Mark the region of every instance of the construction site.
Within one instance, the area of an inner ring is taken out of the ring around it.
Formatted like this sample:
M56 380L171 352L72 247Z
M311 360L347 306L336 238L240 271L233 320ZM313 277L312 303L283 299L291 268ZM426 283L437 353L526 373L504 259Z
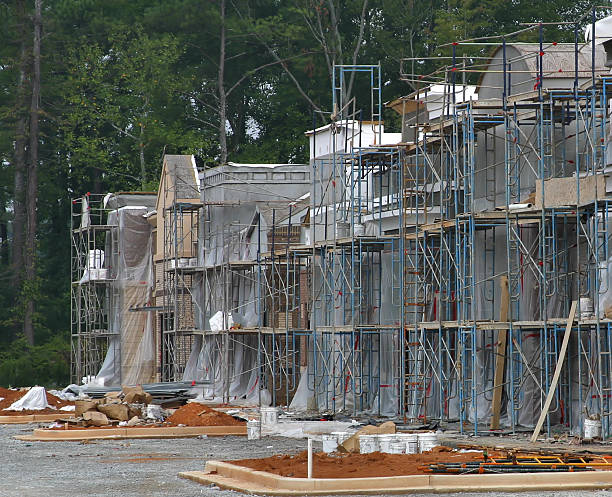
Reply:
M331 124L304 132L310 144L310 164L226 164L198 172L192 156L165 156L158 194L125 193L75 199L73 219L73 380L95 377L102 385L189 381L204 389L202 397L352 414L368 413L410 420L457 420L465 430L477 432L492 423L509 427L534 425L549 391L573 301L577 302L564 364L546 425L560 424L579 431L585 417L599 416L607 437L612 387L611 340L612 292L609 288L608 163L609 71L604 44L515 43L510 36L485 59L453 55L444 69L422 78L422 90L385 104L401 116L402 134L384 132L379 66L335 66ZM370 82L370 98L363 109L355 99L345 100L346 79L354 73ZM402 77L413 82L422 76L402 71Z
M188 398L241 419L239 428L224 435L280 436L300 425L300 436L326 443L329 433L350 433L333 448L351 454L369 436L383 436L372 451L409 458L412 431L427 430L443 448L429 459L422 453L408 472L405 460L355 458L355 466L399 467L378 476L418 479L429 473L571 472L577 475L538 475L534 490L552 490L565 477L569 488L609 488L612 478L582 473L612 467L606 446L612 437L612 151L612 104L612 17L596 21L595 11L572 26L574 44L547 40L543 23L524 25L516 32L485 39L458 41L443 47L450 55L433 57L435 72L418 73L424 59L402 59L399 77L417 90L384 103L381 65L334 65L328 113L313 116L313 128L296 130L309 146L308 164L248 164L231 162L201 169L192 155L164 155L158 192L122 192L74 197L71 224L71 356L72 394L127 399L126 385L142 385L145 392L163 396L162 407L175 407ZM261 477L307 480L312 479L312 454L302 453L279 470L276 459L234 465L210 460L205 473L184 473L182 477L223 488L273 495L288 489L310 495L335 493L340 487L292 487ZM385 485L341 487L344 493L376 493L462 491L459 483L442 484L444 478L479 478L472 476L430 476L425 486L408 479ZM525 483L495 473L480 489L506 491L526 490ZM584 459L569 456L571 443L600 455ZM383 113L394 113L400 132L386 132ZM283 416L284 428L274 428L263 418L270 413ZM315 479L351 477L316 475L326 462L322 456L315 459ZM464 454L453 464L448 451L477 450L479 455ZM178 419L165 430L202 426ZM208 429L179 436L215 436L222 432ZM347 90L353 80L361 82L359 98ZM354 477L376 480L373 474L355 473Z

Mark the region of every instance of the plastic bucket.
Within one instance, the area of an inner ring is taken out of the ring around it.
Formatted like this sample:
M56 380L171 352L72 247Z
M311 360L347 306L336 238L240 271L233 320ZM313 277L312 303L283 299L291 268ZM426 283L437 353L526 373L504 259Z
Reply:
M602 426L601 424L601 420L595 420L586 418L584 421L584 438L588 439L592 439L601 437L601 430Z
M337 440L337 444L339 445L352 436L352 434L348 432L345 432L341 431L339 432L333 432L330 434L335 436Z
M365 233L365 227L364 225L359 223L355 223L354 226L354 236L363 236Z
M406 444L403 442L399 442L395 441L397 442L391 442L389 446L389 453L392 454L404 454L406 450Z
M428 432L424 433L418 433L418 444L420 452L424 452L429 451L433 448L438 445L438 435L434 432Z
M379 448L380 452L385 453L390 453L390 444L397 442L397 437L393 434L383 434L378 436L378 440Z
M414 454L419 453L418 434L414 433L408 433L396 435L399 441L403 442L406 447L406 454Z
M147 405L146 414L146 418L148 419L159 420L163 419L162 410L161 406L157 404L149 404Z
M350 232L350 224L346 222L337 222L335 228L336 238L345 238L349 236Z
M580 298L580 319L587 319L592 318L594 314L593 307L593 299L586 297L582 297L584 298Z
M322 436L323 448L323 452L327 453L336 452L338 445L338 439L336 435L332 434L326 434Z
M378 439L377 435L360 435L359 437L360 453L364 454L366 453L370 453L378 451Z
M256 440L261 438L261 425L259 420L247 420L247 440Z
M270 425L278 423L278 408L274 407L263 407L260 409L261 419L261 425Z

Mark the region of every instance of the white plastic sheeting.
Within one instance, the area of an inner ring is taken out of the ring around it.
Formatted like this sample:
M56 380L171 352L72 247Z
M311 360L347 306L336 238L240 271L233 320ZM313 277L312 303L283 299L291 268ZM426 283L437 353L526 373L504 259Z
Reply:
M153 279L151 226L143 216L147 211L146 207L137 206L120 208L109 213L108 224L116 226L115 236L118 248L107 265L113 272L110 324L111 331L115 333L110 342L106 357L96 379L106 385L133 384L151 383L154 379L155 371L155 349L153 316L151 312L131 312L131 309L145 307L152 304ZM107 249L107 259L111 251Z
M308 409L315 408L323 411L364 412L386 416L395 416L399 408L399 335L400 324L399 307L394 300L394 293L400 286L399 282L400 274L393 274L392 253L363 254L360 264L360 273L363 277L360 310L353 318L356 324L372 324L373 332L335 333L317 331L319 326L343 326L348 324L341 296L336 295L334 302L326 304L323 297L314 303L315 311L311 319L314 323L315 333L309 340L308 366L302 372L299 384L290 406L294 409ZM322 275L315 272L314 279L315 288L320 288ZM380 325L391 327L380 333L376 328ZM340 275L334 275L334 279L339 279Z
M230 338L226 335L212 335L210 336L197 336L184 372L183 381L195 381L203 386L201 390L196 392L200 398L217 402L244 400L249 404L266 406L270 404L271 398L270 393L259 385L259 377L257 365L257 337L246 336ZM227 356L223 353L227 349Z
M257 336L242 336L217 334L237 324L244 328L252 328L258 325L261 317L258 313L258 294L257 281L252 271L229 272L225 284L220 284L195 278L192 293L195 302L204 302L202 315L195 316L196 322L201 328L215 333L208 336L196 336L183 375L183 381L195 381L204 385L203 389L197 393L205 399L226 400L246 400L247 404L270 405L271 397L267 389L260 384L257 363L258 345ZM256 260L258 252L268 251L267 237L268 223L255 205L243 205L232 210L231 219L225 217L226 209L211 207L209 214L211 221L203 249L203 259L206 266L213 266L229 262Z
M612 16L609 16L595 22L595 44L601 44L611 39L612 39ZM592 36L593 26L590 22L585 28L584 37L585 35L585 42L590 43L592 40Z
M31 388L25 395L4 410L11 411L36 410L41 410L54 407L48 405L45 387L36 386Z

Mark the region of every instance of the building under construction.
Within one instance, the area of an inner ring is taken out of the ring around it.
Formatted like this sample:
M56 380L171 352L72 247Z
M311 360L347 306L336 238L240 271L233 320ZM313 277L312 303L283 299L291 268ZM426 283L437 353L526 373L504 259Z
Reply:
M433 74L412 74L413 60L402 63L402 77L418 90L386 104L401 116L401 133L384 132L380 66L335 66L330 124L305 132L310 152L309 164L226 164L198 172L191 156L166 156L155 206L130 197L130 208L106 202L94 223L91 198L75 201L73 239L73 373L76 379L94 374L108 382L193 381L202 398L316 410L397 417L412 422L435 420L458 423L462 430L476 433L499 427L533 427L544 410L546 430L557 424L579 434L585 418L601 419L604 437L609 437L612 394L612 268L610 210L612 149L608 152L611 76L606 49L612 36L605 22L592 24L586 42L562 43L544 39L542 24L497 39L488 57L463 56L462 49L473 50L474 43L453 43ZM120 284L114 253L126 255L126 244L146 259L146 271ZM346 96L346 81L353 75L370 85L365 104ZM133 217L147 243L129 243L126 219ZM520 43L514 39L532 29L539 37L538 43ZM102 256L86 237L94 237L111 256ZM92 270L107 279L103 285L91 278ZM117 324L117 314L137 328Z

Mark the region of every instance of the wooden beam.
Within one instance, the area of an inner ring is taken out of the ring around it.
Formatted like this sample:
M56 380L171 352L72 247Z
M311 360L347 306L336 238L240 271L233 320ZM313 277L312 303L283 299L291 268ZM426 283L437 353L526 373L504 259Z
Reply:
M492 404L492 413L490 425L490 430L496 430L500 428L500 418L503 388L504 375L506 364L506 351L507 347L508 329L498 330L495 364L494 386ZM509 290L508 277L504 275L500 277L501 301L500 315L499 320L502 322L508 322L509 306Z
M536 441L546 417L556 389L566 354L572 327L576 312L577 306L577 301L573 301L571 307L562 344L554 373L545 402L531 438L530 440L532 443Z

